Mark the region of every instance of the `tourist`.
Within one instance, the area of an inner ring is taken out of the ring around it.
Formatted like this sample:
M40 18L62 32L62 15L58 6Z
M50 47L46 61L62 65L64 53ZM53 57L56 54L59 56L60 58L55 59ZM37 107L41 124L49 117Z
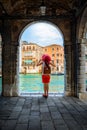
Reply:
M37 66L42 65L42 82L44 85L44 92L43 97L47 97L46 98L48 97L49 85L50 79L51 69L50 65L52 65L54 67L56 66L52 63L51 58L49 55L45 54L44 54L37 64Z

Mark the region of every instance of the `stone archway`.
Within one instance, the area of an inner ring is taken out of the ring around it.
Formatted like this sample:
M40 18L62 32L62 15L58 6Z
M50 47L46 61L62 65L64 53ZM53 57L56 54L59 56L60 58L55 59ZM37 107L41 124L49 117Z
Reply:
M86 67L86 61L85 57L87 49L87 8L84 9L81 19L80 17L78 22L81 24L78 24L77 35L78 39L77 37L78 45L78 49L79 55L78 53L79 58L79 62L78 75L78 95L80 99L87 99L86 83L87 78L85 77L87 77L86 73L86 69L87 65Z
M5 96L17 96L19 95L18 84L19 80L18 82L18 62L17 62L19 59L18 55L19 51L19 38L20 34L25 27L29 24L33 22L35 22L35 20L31 19L26 19L18 20L12 19L14 20L6 20L4 21L2 29L3 33L2 33L4 38L3 39L4 46L3 47L3 62L4 60L3 69L3 90L2 95ZM52 23L58 27L61 31L64 36L64 47L65 59L65 63L66 69L65 67L66 72L65 77L65 95L69 96L72 95L74 96L75 94L75 62L74 64L75 52L74 54L75 49L73 45L75 44L75 40L72 40L75 39L75 31L73 22L71 22L71 19L64 19L66 20L60 19L50 19L46 21L48 21ZM71 35L73 32L73 39Z
M19 35L19 42L23 33L28 28L29 29L29 26L31 28L32 27L32 24L34 26L34 25L37 25L42 23L42 24L48 24L50 28L50 26L53 26L56 29L56 32L58 30L59 33L59 32L62 38L63 39L62 41L64 45L64 41L63 40L64 40L64 37L60 29L58 28L59 27L54 24L53 23L45 20L34 21L34 22L29 23L28 25L25 26L23 29L22 32L20 33L20 35ZM22 95L27 93L28 94L31 93L31 92L28 92L28 89L27 92L24 92L22 91ZM51 41L52 43L49 44L49 45L53 43L53 44L57 44L52 41ZM37 42L34 41L35 44L37 44ZM21 42L19 46L21 46ZM65 73L63 77L65 77ZM65 90L65 86L64 86L64 90ZM23 40L26 41L26 39ZM35 92L32 90L32 92ZM26 83L29 84L29 83ZM57 92L54 92L57 93ZM45 32L46 33L46 31ZM33 34L34 35L34 33ZM21 80L20 81L21 82ZM45 26L45 25L44 26ZM39 31L38 31L39 32ZM30 33L29 34L30 34ZM33 39L32 39L33 40ZM33 43L33 42L32 42ZM39 45L39 44L38 44ZM41 45L41 44L40 44ZM20 56L19 56L20 57ZM65 61L65 60L64 60ZM28 70L29 71L29 70ZM22 76L23 76L23 75ZM28 81L29 82L29 81ZM29 86L29 85L28 86Z

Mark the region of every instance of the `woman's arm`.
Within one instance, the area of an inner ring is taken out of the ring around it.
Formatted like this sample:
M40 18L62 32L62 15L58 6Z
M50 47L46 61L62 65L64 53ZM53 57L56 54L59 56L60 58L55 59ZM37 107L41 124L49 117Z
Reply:
M50 64L51 65L54 67L56 67L55 64L54 65L51 61Z
M41 58L37 64L37 66L41 65L42 63L42 61Z

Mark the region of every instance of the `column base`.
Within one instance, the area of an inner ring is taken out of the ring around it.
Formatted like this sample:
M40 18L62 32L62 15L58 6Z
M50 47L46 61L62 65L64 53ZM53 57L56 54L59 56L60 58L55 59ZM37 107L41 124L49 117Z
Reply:
M71 92L67 91L65 91L64 95L67 96L72 96Z
M8 96L10 97L15 96L19 96L19 94L18 87L14 86L14 84L10 84L12 85L4 85L3 88L4 88L2 94L2 96Z
M12 89L10 85L7 84L3 86L2 96L10 96L8 97L12 96Z
M87 92L82 92L84 93L79 93L79 99L83 100L87 100Z
M13 86L12 89L12 96L19 96L19 91L17 86Z

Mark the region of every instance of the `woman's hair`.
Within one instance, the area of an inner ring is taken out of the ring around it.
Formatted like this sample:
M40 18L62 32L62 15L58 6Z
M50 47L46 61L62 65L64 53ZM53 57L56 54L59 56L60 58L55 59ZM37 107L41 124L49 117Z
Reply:
M50 68L48 61L44 60L46 61L44 61L48 69Z

